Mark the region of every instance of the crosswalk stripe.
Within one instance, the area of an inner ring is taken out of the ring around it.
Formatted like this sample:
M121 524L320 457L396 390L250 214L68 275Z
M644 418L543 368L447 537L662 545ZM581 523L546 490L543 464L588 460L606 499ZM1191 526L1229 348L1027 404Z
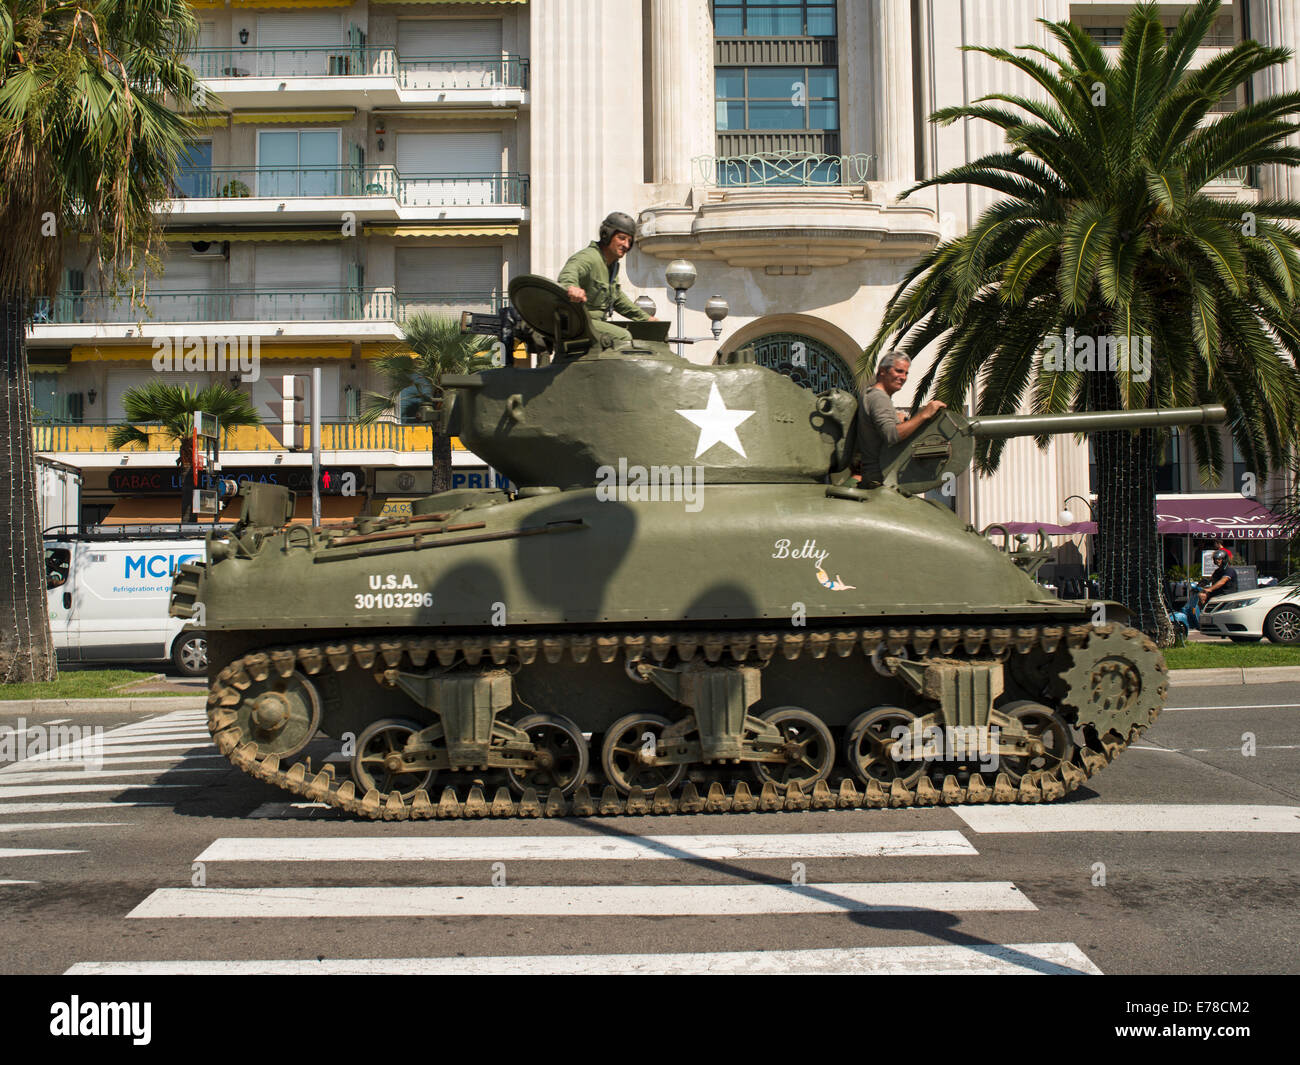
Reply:
M212 961L79 962L70 967L65 975L490 975L748 974L1003 975L1101 974L1101 970L1073 943L998 944L978 947L949 945L669 954L580 955L371 959L311 959Z
M106 752L109 746L100 747L82 745L75 748L63 749L52 752L43 752L29 756L27 762L68 760L73 761L80 760L88 756L98 761L98 754ZM113 755L118 755L130 753L157 754L167 751L188 751L204 745L202 741L172 744L138 744L112 746ZM206 742L210 745L210 736Z
M138 755L114 756L92 759L96 765L122 765L145 764L180 764L185 762L210 760L228 762L224 755L216 754L194 754L180 755ZM9 776L33 771L35 767L27 760L0 767L0 781ZM63 764L80 765L87 759L69 758L42 761L40 766L49 765L56 767Z
M46 822L8 823L0 822L0 833L10 833L30 831L40 831L75 828L86 828L117 827L125 825L125 823L113 822Z
M1300 833L1300 807L1275 805L1071 804L1059 806L990 806L954 807L953 811L974 831L982 833L1075 832L1249 832Z
M24 880L0 880L0 886L31 885L39 883L38 881Z
M54 802L20 803L0 802L0 815L24 815L54 813L95 809L110 809L132 807L170 806L170 803L141 801L111 801L109 802Z
M276 819L318 819L323 815L331 817L342 813L324 802L268 802L260 805L248 814L248 818L253 819L271 818Z
M11 786L7 784L0 786L0 803L5 799L81 793L136 790L161 788L172 789L200 787L197 783L192 784L134 783L119 782L108 784L97 784L25 785Z
M67 781L117 777L135 777L161 774L226 772L222 767L154 767L131 770L91 770L41 771L8 775L0 779L0 794L11 784L35 783L43 781ZM135 785L123 785L129 787Z
M979 853L959 831L914 831L904 832L607 837L573 836L412 837L324 837L219 838L194 860L205 862L232 861L392 861L619 860L778 859L782 858L971 855Z
M10 858L78 854L85 853L85 850L67 850L20 848L12 848L0 847L0 859Z
M886 911L1032 911L1038 908L1011 882L973 882L832 883L811 885L728 885L469 887L421 887L159 888L128 914L129 918L342 917L415 916L699 916Z

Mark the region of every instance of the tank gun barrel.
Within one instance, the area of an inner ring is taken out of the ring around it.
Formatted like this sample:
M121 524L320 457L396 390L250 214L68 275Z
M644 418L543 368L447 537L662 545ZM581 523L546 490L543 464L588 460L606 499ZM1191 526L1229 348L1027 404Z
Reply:
M1102 412L1073 412L1061 414L982 416L970 419L970 428L975 438L1001 438L1115 430L1131 430L1160 427L1220 424L1226 420L1227 413L1224 405L1204 405L1200 406L1159 410L1142 409Z

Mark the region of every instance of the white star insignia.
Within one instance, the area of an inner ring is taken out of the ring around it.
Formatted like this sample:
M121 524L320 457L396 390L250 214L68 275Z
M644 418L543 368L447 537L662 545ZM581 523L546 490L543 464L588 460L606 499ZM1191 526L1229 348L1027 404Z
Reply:
M748 458L736 431L737 427L753 415L756 411L729 410L721 398L716 381L711 383L711 390L705 409L677 410L679 414L700 428L700 435L694 457L698 458L717 443L724 444L743 457Z

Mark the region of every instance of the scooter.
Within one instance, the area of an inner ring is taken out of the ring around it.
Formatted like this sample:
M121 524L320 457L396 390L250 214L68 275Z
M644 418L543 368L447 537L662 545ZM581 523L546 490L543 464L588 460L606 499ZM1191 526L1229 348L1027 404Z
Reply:
M1179 644L1185 641L1189 633L1193 628L1199 631L1200 627L1200 604L1199 593L1209 582L1202 580L1191 593L1189 599L1177 610L1170 615L1170 619L1174 626L1176 638Z

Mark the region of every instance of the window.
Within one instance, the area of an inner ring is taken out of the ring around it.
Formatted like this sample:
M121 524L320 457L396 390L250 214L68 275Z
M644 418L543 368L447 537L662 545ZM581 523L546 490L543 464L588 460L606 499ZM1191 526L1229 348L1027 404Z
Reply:
M1179 429L1172 429L1157 459L1156 478L1156 492L1171 494L1181 492L1180 449L1181 443Z
M258 197L311 196L333 196L339 194L341 132L333 130L260 131L258 137Z
M714 7L714 36L832 37L836 32L836 8L834 0L716 0Z
M717 131L722 132L742 130L838 130L838 74L835 68L781 67L750 67L746 68L718 68L715 75L715 91L717 99Z
M212 176L212 140L193 142L180 158L175 186L178 197L210 197L214 194L211 186Z

